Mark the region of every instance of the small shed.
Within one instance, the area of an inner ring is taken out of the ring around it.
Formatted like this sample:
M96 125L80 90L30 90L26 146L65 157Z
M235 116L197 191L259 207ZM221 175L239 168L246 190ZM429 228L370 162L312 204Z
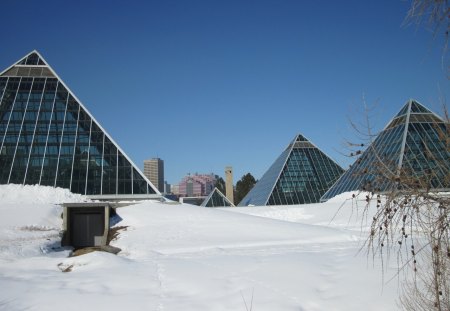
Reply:
M103 246L107 244L107 238L109 230L109 220L111 215L116 213L108 202L91 202L87 203L63 203L63 228L64 232L62 242L62 246L73 246L74 248L78 248L98 246Z

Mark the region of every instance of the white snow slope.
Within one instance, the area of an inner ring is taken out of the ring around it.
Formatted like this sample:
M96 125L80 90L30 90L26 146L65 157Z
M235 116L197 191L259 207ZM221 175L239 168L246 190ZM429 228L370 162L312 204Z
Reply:
M117 226L129 226L113 244L123 250L118 256L107 253L96 252L76 257L69 257L69 250L59 250L59 231L61 227L61 208L55 203L83 201L82 197L63 190L44 187L8 185L0 187L0 310L244 310L300 310L304 311L331 310L397 310L396 300L398 284L396 280L383 284L380 263L367 258L365 252L359 252L363 239L360 222L361 216L356 213L347 194L326 203L299 206L259 207L212 209L187 205L173 205L154 202L146 202L117 209L122 220ZM385 281L396 273L394 264L385 274ZM61 272L70 266L71 272ZM343 203L340 213L333 217Z

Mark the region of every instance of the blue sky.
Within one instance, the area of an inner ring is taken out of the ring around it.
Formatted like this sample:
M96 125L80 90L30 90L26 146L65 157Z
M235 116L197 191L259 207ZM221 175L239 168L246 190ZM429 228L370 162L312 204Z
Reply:
M304 135L345 168L352 162L342 154L348 152L342 143L354 134L347 119L362 119L363 96L369 105L377 104L373 114L373 122L379 130L392 118L409 98L414 98L437 112L441 112L442 98L449 98L450 88L442 62L443 34L433 39L433 32L424 26L402 25L410 2L398 0L372 1L367 0L341 1L59 1L25 1L3 0L0 57L1 71L32 50L37 49L87 108L135 163L142 168L144 159L158 156L165 161L166 181L176 184L187 173L215 173L223 176L224 167L230 165L234 167L235 182L248 171L259 179L298 132Z

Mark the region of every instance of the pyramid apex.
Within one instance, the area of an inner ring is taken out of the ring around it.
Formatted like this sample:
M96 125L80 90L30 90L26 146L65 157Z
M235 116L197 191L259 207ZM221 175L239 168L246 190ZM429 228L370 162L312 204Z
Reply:
M42 58L42 54L36 49L32 50L29 54L34 54L32 53L36 54L41 58Z
M44 60L40 53L36 50L33 50L30 52L22 58L17 62L16 61L15 65L27 65L34 66L38 65L43 66L48 66L47 62Z
M412 113L433 114L439 117L439 116L434 113L418 101L416 99L410 98L395 116L394 119L399 117L405 115Z
M308 141L308 139L300 133L298 133L295 138L294 141Z

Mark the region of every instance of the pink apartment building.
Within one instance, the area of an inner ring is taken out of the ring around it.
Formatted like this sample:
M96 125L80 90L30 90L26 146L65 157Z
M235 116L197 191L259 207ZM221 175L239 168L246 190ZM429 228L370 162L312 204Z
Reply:
M179 184L179 197L187 197L206 196L213 190L215 185L216 181L215 175L211 173L212 174L200 174L188 175L183 178Z

